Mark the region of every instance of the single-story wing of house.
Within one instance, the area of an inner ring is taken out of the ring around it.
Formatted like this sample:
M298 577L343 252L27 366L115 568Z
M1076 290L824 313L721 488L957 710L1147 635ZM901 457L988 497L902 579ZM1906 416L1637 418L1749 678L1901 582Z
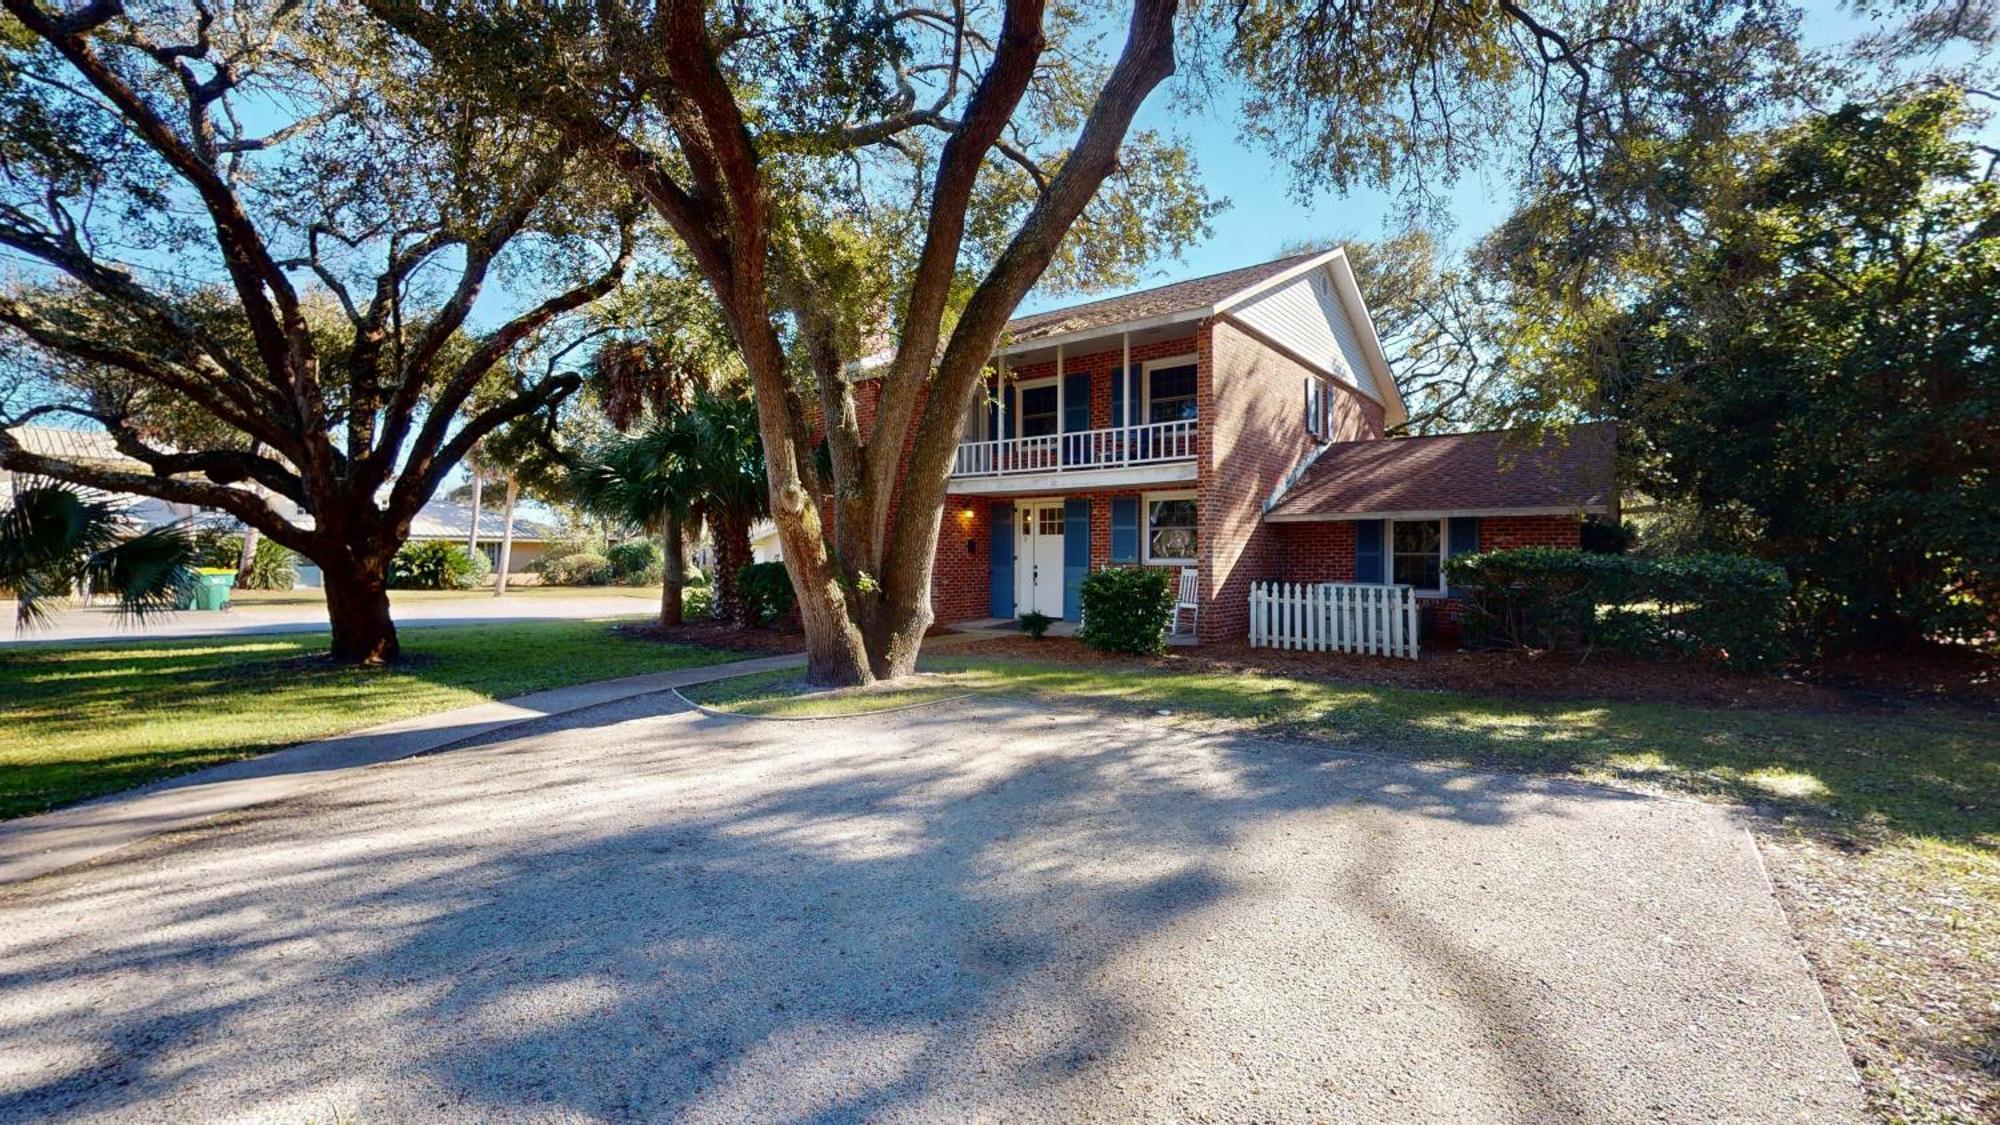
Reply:
M444 541L472 547L485 555L489 563L497 568L502 542L507 526L504 510L482 505L478 519L478 535L474 538L471 504L435 499L422 507L411 523L409 540L413 542ZM524 573L530 564L542 557L562 539L561 529L550 523L516 513L513 525L513 540L509 560L509 575Z

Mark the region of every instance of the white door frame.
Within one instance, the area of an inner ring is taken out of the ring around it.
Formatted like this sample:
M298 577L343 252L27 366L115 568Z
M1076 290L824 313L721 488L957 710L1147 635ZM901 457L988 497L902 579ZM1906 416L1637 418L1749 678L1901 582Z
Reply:
M1014 528L1015 565L1014 571L1016 616L1037 610L1056 618L1062 617L1063 573L1063 526L1064 501L1060 499L1029 499L1015 502L1016 520ZM1043 513L1053 510L1056 514L1054 533L1042 533ZM1032 536L1023 529L1031 524L1038 529Z

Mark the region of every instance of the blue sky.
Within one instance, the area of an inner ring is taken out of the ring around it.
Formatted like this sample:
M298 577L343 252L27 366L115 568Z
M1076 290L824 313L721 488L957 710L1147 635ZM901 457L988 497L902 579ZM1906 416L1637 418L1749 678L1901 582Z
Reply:
M1213 197L1227 197L1233 205L1214 219L1212 235L1181 258L1153 262L1137 289L1230 269L1275 258L1282 247L1295 240L1347 235L1376 237L1396 228L1397 207L1390 193L1365 189L1342 196L1323 194L1302 203L1290 194L1290 169L1242 134L1236 91L1208 106L1205 112L1191 113L1159 91L1145 105L1135 125L1185 137L1198 159L1200 174ZM1451 230L1442 232L1451 248L1463 248L1494 227L1510 210L1511 198L1505 180L1473 171L1465 175L1450 192L1447 210ZM1868 30L1873 24L1829 2L1806 4L1805 39L1811 47L1830 48ZM1032 293L1021 309L1031 313L1109 294L1046 294ZM1121 40L1108 36L1106 47L1113 50Z

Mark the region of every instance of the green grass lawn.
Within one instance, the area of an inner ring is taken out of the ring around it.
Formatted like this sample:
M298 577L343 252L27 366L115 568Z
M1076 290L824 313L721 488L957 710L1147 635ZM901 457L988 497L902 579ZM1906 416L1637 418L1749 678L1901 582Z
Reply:
M877 712L956 698L978 689L963 682L964 677L923 674L913 682L901 682L893 686L835 690L814 689L798 671L789 669L720 680L683 689L681 694L691 701L724 712L764 718L822 718Z
M1500 698L1251 673L1186 673L953 655L924 661L943 687L1095 700L1242 722L1325 740L1341 746L1451 764L1531 770L1656 787L1812 814L1830 824L1987 849L2000 848L2000 715L1930 703L1895 712L1730 709L1685 704Z
M16 817L197 768L376 723L586 681L744 659L745 654L655 643L612 634L601 620L414 628L401 633L406 662L394 669L345 669L324 662L325 635L310 634L10 647L0 650L0 818Z

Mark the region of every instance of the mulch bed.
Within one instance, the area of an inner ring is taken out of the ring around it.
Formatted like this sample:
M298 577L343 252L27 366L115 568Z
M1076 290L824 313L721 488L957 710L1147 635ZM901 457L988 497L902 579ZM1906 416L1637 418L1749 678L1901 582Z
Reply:
M679 626L663 627L656 622L619 624L613 627L613 632L643 640L762 654L790 654L804 651L804 636L796 627L785 629L782 624L769 628L740 628L728 622L703 620L685 622Z
M1100 653L1071 638L1032 639L1024 636L984 641L968 652L1058 663L1108 664L1175 672L1264 673L1348 683L1557 699L1609 699L1690 703L1723 707L1876 708L1925 697L2000 704L2000 662L1969 651L1861 659L1795 670L1774 678L1733 673L1687 664L1651 661L1613 652L1563 653L1427 651L1416 661L1342 654L1253 649L1241 642L1172 649L1157 659Z

